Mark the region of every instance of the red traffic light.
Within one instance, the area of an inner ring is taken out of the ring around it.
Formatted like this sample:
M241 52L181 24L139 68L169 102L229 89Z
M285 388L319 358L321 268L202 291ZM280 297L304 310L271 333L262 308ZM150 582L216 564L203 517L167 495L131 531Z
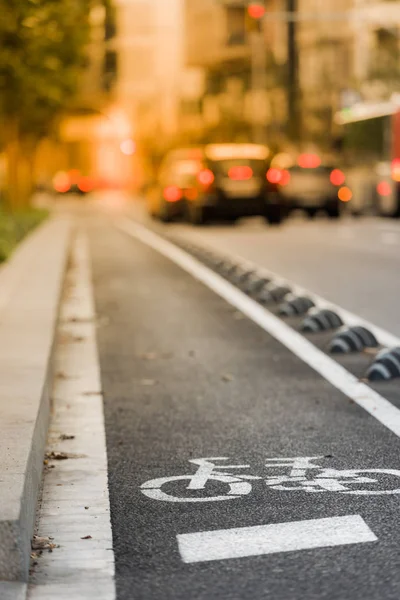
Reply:
M260 3L251 3L248 7L248 13L251 18L256 19L261 19L265 14L266 10L264 6Z

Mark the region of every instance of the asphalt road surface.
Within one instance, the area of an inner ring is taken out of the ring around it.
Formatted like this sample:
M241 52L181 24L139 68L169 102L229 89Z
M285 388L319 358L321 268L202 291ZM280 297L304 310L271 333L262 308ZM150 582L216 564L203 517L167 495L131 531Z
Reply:
M105 413L111 510L118 600L237 600L241 599L312 600L397 600L400 596L399 454L400 416L400 380L375 386L376 413L362 409L363 397L355 402L349 385L343 392L310 366L308 355L301 358L202 282L138 236L119 230L108 216L99 212L86 221L92 254L94 294L99 319L98 340ZM233 227L215 226L199 229L177 224L167 229L263 265L395 333L400 334L398 314L400 228L396 222L372 220L342 222L294 220L276 230L251 220ZM355 356L340 363L350 372L361 376L367 358Z

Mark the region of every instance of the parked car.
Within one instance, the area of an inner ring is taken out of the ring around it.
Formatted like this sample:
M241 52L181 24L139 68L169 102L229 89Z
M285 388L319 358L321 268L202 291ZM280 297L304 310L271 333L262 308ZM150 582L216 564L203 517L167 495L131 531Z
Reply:
M272 161L271 168L281 193L286 202L289 212L298 209L304 210L310 218L314 217L320 209L325 211L329 218L336 219L340 217L342 205L350 201L352 197L352 192L346 185L346 178L344 173L331 161L321 158L318 154L310 153L301 153L294 157L285 153L275 155Z
M285 203L278 184L270 175L270 169L272 154L266 146L253 144L212 144L204 147L175 150L166 157L161 167L157 187L148 196L148 207L151 215L165 221L182 218L199 225L214 219L234 220L247 216L262 216L271 224L280 224L286 215Z

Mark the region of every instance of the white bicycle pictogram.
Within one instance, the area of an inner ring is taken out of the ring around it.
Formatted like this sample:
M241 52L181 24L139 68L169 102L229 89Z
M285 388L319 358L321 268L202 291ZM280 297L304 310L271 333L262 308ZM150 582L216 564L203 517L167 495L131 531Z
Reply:
M217 465L212 461L225 461L230 460L226 457L215 457L211 458L192 459L189 462L199 467L196 473L192 475L186 475L167 477L155 479L147 482L141 486L141 491L147 496L152 499L172 502L200 502L221 501L235 499L248 494L252 491L252 486L247 480L254 480L261 479L261 477L243 474L233 475L224 471L228 469L247 469L250 465L231 465L227 464ZM208 481L215 481L224 484L227 489L226 493L222 495L202 497L178 497L170 495L161 489L165 485L171 483L185 480L189 482L186 488L188 490L204 490Z
M381 479L396 478L400 479L400 470L394 469L341 469L326 468L313 464L312 461L324 459L323 455L314 457L300 457L280 459L267 459L266 468L290 468L289 474L268 476L265 480L267 486L273 489L281 491L303 491L311 493L332 492L354 495L377 495L400 494L400 488L388 489L355 489L347 486L369 484L380 484ZM319 470L319 473L310 478L306 475L312 470ZM396 484L400 485L400 481Z
M400 481L388 489L379 489L380 486L387 486L387 480L400 479L400 469L348 469L342 470L322 467L312 462L325 458L321 456L312 457L276 458L267 459L265 465L266 469L284 469L286 473L269 474L263 477L249 474L225 472L229 470L241 470L250 468L250 465L240 464L236 465L224 464L229 458L219 457L192 459L190 463L198 466L197 473L158 478L142 484L141 491L148 497L157 501L180 502L211 502L238 499L248 495L252 492L252 481L263 480L270 490L289 492L302 491L309 493L322 493L333 492L354 495L387 495L400 494ZM224 494L215 495L209 491L208 482L217 482L223 485ZM175 483L188 481L186 489L189 493L183 495L177 491ZM199 496L190 495L194 491L199 491L203 494ZM222 461L223 464L216 464L215 461Z

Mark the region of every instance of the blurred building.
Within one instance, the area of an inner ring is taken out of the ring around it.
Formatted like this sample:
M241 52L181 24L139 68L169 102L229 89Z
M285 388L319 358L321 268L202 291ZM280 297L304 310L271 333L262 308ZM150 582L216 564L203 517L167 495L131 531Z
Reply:
M186 62L188 68L202 72L204 84L198 94L197 103L193 97L186 107L187 121L198 127L203 123L206 139L230 139L264 141L275 143L282 142L287 128L287 95L286 91L288 42L287 23L281 19L275 19L274 15L285 10L287 0L265 0L255 3L265 10L265 18L258 20L249 15L250 0L185 0Z
M62 160L63 168L77 168L88 173L102 186L139 188L144 178L144 159L146 148L156 141L167 140L176 136L179 123L180 85L183 57L182 0L117 0L105 6L100 0L92 8L90 19L91 27L90 42L87 49L87 65L71 113L61 124Z
M297 44L299 59L299 94L301 126L301 133L303 138L322 144L329 139L332 130L334 113L340 108L342 92L351 88L353 84L353 58L354 44L352 28L349 17L352 2L348 0L298 0L298 14L307 14L307 19L298 21L297 28Z
M299 57L299 81L300 91L299 98L303 137L324 144L334 132L334 114L339 110L348 108L361 102L375 102L389 99L392 93L400 90L400 73L399 48L400 5L399 1L355 0L298 0L298 13L308 15L304 21L299 20L297 27L297 41Z

